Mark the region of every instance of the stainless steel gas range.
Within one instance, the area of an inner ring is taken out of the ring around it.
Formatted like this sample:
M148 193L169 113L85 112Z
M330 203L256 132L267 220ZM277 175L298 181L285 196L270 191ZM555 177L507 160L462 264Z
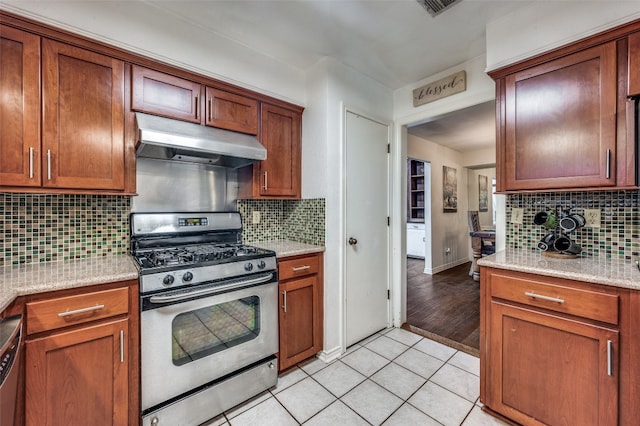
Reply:
M216 416L225 410L275 385L277 380L278 322L277 266L274 252L241 244L242 223L239 212L205 212L201 213L132 213L131 218L131 252L140 268L141 344L141 403L143 425L196 425Z

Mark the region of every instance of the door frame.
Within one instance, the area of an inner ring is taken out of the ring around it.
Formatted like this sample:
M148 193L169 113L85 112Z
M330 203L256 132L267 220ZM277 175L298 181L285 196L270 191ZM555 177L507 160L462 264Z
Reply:
M387 251L386 255L387 263L387 288L390 294L387 304L387 327L393 325L392 309L394 296L391 283L393 261L392 256L393 252L392 247L393 226L394 221L392 209L393 173L393 165L392 154L394 146L393 139L393 125L388 121L375 117L368 113L341 102L341 114L340 125L342 160L341 170L343 178L341 185L341 208L340 223L341 231L340 258L341 280L340 284L341 322L341 353L347 352L346 340L347 332L346 313L347 259L346 245L347 241L347 202L346 198L347 180L347 113L352 113L387 127L387 139L390 146L390 152L387 157L387 214L390 218L390 224L387 228Z

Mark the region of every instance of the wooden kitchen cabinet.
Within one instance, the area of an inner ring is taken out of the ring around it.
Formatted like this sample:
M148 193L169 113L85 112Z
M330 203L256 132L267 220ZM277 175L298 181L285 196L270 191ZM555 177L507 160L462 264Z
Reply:
M42 146L43 187L78 189L124 190L125 165L124 122L124 62L110 57L65 44L42 39L42 57L43 123Z
M132 110L200 124L202 121L201 107L202 85L198 83L139 66L132 65Z
M317 254L298 256L280 260L278 264L279 278L279 303L280 307L279 324L279 371L284 370L318 353L322 349L323 331L323 275L322 271L323 259L322 252Z
M200 84L196 82L139 66L132 65L132 110L199 124L205 124L210 126L254 135L258 133L258 100Z
M11 27L0 25L0 90L3 99L0 103L0 160L0 186L40 186L40 94L39 89L40 37Z
M498 129L497 154L499 191L535 190L610 187L616 185L618 84L617 50L615 41L606 43L534 65L499 78L496 82L498 104L497 109Z
M62 425L83 424L120 425L137 424L139 413L138 394L137 315L137 283L127 281L106 285L103 289L92 291L62 291L49 296L38 295L29 298L26 303L25 384L25 425Z
M628 89L627 96L636 96L640 95L640 31L629 35L628 40Z
M481 276L481 339L480 348L481 370L481 398L486 410L496 412L521 424L532 425L560 425L567 424L616 425L619 420L619 403L625 399L621 395L622 376L625 369L620 360L626 359L623 335L628 324L624 314L628 307L628 292L620 289L554 278L482 267Z
M294 110L265 103L261 103L260 120L261 124L259 139L267 150L267 159L240 170L239 177L240 183L239 198L294 199L301 199L301 131L302 109Z

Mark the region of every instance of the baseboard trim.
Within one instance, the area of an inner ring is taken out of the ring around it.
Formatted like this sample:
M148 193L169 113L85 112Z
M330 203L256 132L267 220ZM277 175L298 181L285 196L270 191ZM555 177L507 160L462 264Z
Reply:
M469 262L469 259L464 258L466 259L460 259L456 261L449 263L433 268L426 268L424 269L424 273L432 275L446 270Z
M338 359L342 353L342 351L341 347L337 347L328 351L324 350L318 353L317 356L320 360L326 363L329 363L334 361Z

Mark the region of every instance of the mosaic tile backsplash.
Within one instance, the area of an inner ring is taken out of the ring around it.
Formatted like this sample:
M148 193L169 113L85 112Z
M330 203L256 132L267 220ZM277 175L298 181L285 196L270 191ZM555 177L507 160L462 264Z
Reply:
M640 222L639 191L601 191L596 192L544 193L507 195L506 218L507 222L506 247L534 250L538 252L537 243L548 231L544 227L533 224L533 218L537 212L548 210L564 212L570 209L572 213L584 214L584 208L601 210L601 228L580 228L567 235L582 247L581 256L603 256L631 260L640 255ZM523 224L511 224L511 208L524 208Z
M129 226L130 198L121 196L24 194L0 193L0 266L23 263L33 263L124 254L129 251Z
M243 241L253 241L253 242L285 239L298 242L323 246L325 242L325 199L306 199L302 200L238 200L237 205L243 221ZM260 223L252 224L253 211L260 211Z

